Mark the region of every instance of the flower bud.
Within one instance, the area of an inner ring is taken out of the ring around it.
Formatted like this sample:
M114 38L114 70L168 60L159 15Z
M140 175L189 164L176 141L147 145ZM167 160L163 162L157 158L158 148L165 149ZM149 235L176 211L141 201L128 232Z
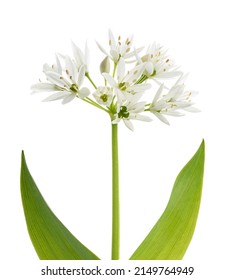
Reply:
M100 66L100 70L101 74L104 73L109 73L110 71L110 63L109 58L107 55L104 60L101 62Z

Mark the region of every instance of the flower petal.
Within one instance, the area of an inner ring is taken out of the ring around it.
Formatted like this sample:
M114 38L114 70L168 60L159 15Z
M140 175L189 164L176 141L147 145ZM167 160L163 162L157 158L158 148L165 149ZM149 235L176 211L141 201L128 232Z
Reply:
M188 77L189 73L183 74L183 72L176 82L175 85L184 84L184 83Z
M86 72L88 72L88 67L90 59L90 57L89 53L90 55L89 51L88 44L86 41L85 47L84 62L86 65Z
M128 73L123 80L123 82L128 82L130 85L136 82L137 80L142 74L145 68L145 65L143 64L139 64L141 65L138 65L129 71Z
M69 79L73 81L73 83L77 83L76 82L78 78L78 73L77 68L69 56L66 56L65 59L65 64L66 72L69 78Z
M129 58L133 56L137 56L135 55L140 52L145 48L143 47L139 47L141 48L138 48L133 51L129 53L127 53L123 56L125 59ZM141 57L140 60L137 59L139 63L142 63Z
M56 72L58 72L61 76L62 74L62 67L59 59L57 54L55 55L56 57Z
M168 125L170 125L169 121L161 114L160 113L151 111L159 120Z
M77 84L79 88L83 82L85 75L85 65L82 65L79 70L77 80Z
M109 74L107 73L102 73L102 75L105 79L110 85L110 86L115 88L116 86L117 88L117 84L113 77Z
M149 73L147 74L152 75L154 70L154 66L152 62L147 62L145 65L145 70Z
M52 67L47 63L46 62L43 66L43 71L44 73L49 71L53 71Z
M125 75L125 62L123 58L121 57L118 63L117 68L117 77L118 83L120 83L124 77Z
M157 72L156 77L156 78L163 79L174 78L180 75L182 75L182 72L180 71L172 71L168 72L163 72L158 74Z
M109 56L109 55L105 49L96 41L96 43L98 47L101 51L102 52L107 56Z
M186 111L194 113L200 112L202 111L197 108L190 106L191 107L183 108L184 111Z
M156 103L157 101L160 97L162 93L164 87L164 83L163 85L162 83L158 90L152 102L152 104Z
M72 47L73 54L78 67L78 68L83 64L85 63L85 59L83 54L79 47L72 41L71 43Z
M32 92L30 93L45 92L49 92L57 90L56 86L54 84L41 82L42 83L38 83L31 86L31 87Z
M139 113L144 111L146 102L144 101L136 103L129 107L128 105L129 112L130 110L131 112L132 113Z
M64 91L58 91L60 92L55 92L55 93L42 100L44 102L50 101L54 101L57 100L62 99L68 95L68 92Z
M68 95L63 99L62 104L66 104L72 101L76 96L76 95L77 94L73 93Z
M134 54L139 65L140 64L142 63L142 60L138 53L137 49L135 47L133 53Z
M79 98L83 98L87 97L90 93L90 90L86 87L84 87L80 89L78 94Z
M178 117L184 116L185 115L181 112L174 110L170 111L172 110L170 110L162 112L166 115L168 115Z
M143 92L139 92L134 94L128 93L130 92L121 91L119 90L118 94L122 97L121 101L122 103L126 102L126 106L127 104L129 108L130 107L135 106L139 99L143 96Z
M113 34L111 30L109 29L108 33L109 37L109 44L111 49L116 49L116 42Z
M119 118L115 118L117 119L112 120L112 124L118 124L119 123L121 119Z
M68 85L70 85L66 79L62 76L55 72L53 72L49 71L45 73L47 77L48 80L52 83L60 87L70 86Z
M117 50L111 49L110 52L111 57L113 58L114 62L117 62L119 58L119 54Z
M132 113L130 118L133 119L142 121L146 122L150 122L153 120L149 117L144 115L138 114L133 114L132 116Z
M135 84L135 85L128 87L128 92L132 92L132 91L136 93L141 92L143 92L151 88L152 87L151 84Z
M129 119L123 119L123 121L127 128L131 130L132 131L134 131L134 127L132 123Z

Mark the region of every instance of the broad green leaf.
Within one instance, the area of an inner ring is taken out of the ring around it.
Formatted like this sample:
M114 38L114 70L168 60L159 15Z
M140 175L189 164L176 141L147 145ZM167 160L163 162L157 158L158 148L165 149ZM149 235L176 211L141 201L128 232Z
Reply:
M178 260L182 259L191 241L195 228L199 210L202 190L204 167L205 148L203 140L198 150L192 158L181 171L177 177L167 206L161 217L141 244L130 258L132 260Z
M28 230L31 240L38 255L41 260L96 260L99 258L77 240L52 212L38 189L30 173L26 164L24 154L22 151L21 176L20 180L21 182L21 193L23 206Z

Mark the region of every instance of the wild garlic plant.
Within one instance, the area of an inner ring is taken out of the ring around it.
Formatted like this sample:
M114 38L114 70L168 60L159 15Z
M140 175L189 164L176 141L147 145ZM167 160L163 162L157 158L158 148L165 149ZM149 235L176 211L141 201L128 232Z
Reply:
M89 54L87 44L84 52L76 45L72 41L72 56L59 54L55 54L55 63L52 65L44 64L43 69L45 80L31 86L32 93L48 92L50 95L43 101L54 101L61 100L63 105L75 100L83 101L103 111L109 115L111 121L112 133L112 259L119 259L120 235L119 194L119 172L118 149L118 123L123 122L127 128L133 131L134 129L133 121L140 121L149 122L155 117L169 126L168 116L183 116L185 111L194 112L199 112L194 106L193 99L197 92L186 88L185 81L188 76L183 74L168 55L165 48L155 43L150 44L147 49L140 47L135 47L133 41L133 36L128 37L123 39L120 35L116 39L109 29L108 36L108 43L105 48L98 42L96 42L99 50L104 54L104 58L99 66L102 84L96 84L95 80L92 76L88 63ZM84 81L86 79L90 82L90 87L84 87ZM168 83L169 79L174 81L169 87Z

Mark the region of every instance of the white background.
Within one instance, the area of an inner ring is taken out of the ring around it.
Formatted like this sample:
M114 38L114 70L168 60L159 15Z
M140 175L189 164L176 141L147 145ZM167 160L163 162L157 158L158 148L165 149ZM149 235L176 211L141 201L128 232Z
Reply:
M120 135L121 241L121 259L127 260L152 227L164 209L171 191L176 175L197 149L202 139L206 141L206 160L203 197L197 226L193 239L184 259L187 263L200 269L197 279L216 279L216 276L231 276L230 266L234 253L234 215L235 211L234 200L234 106L235 102L234 83L234 26L235 22L232 1L168 1L147 0L143 1L75 1L71 0L63 1L10 1L0 3L1 53L0 77L1 81L0 117L1 141L0 150L1 264L4 279L23 278L26 273L26 269L41 265L28 237L20 197L19 179L21 150L24 149L28 165L37 184L51 208L72 233L103 260L110 259L111 211L111 160L110 125L108 115L78 100L63 107L60 102L42 103L45 94L30 96L30 86L41 77L42 64L46 62L54 63L54 52L71 54L70 41L74 40L82 49L87 39L91 50L91 75L97 75L99 63L103 57L93 41L98 39L104 46L107 42L107 32L110 27L116 35L127 36L134 33L136 46L147 45L155 41L165 46L184 72L189 72L188 86L201 92L196 99L197 106L202 112L198 114L188 114L181 118L171 118L169 127L155 119L152 123L135 123L135 132L128 131L122 123L119 130ZM31 277L37 278L40 271L31 269Z

